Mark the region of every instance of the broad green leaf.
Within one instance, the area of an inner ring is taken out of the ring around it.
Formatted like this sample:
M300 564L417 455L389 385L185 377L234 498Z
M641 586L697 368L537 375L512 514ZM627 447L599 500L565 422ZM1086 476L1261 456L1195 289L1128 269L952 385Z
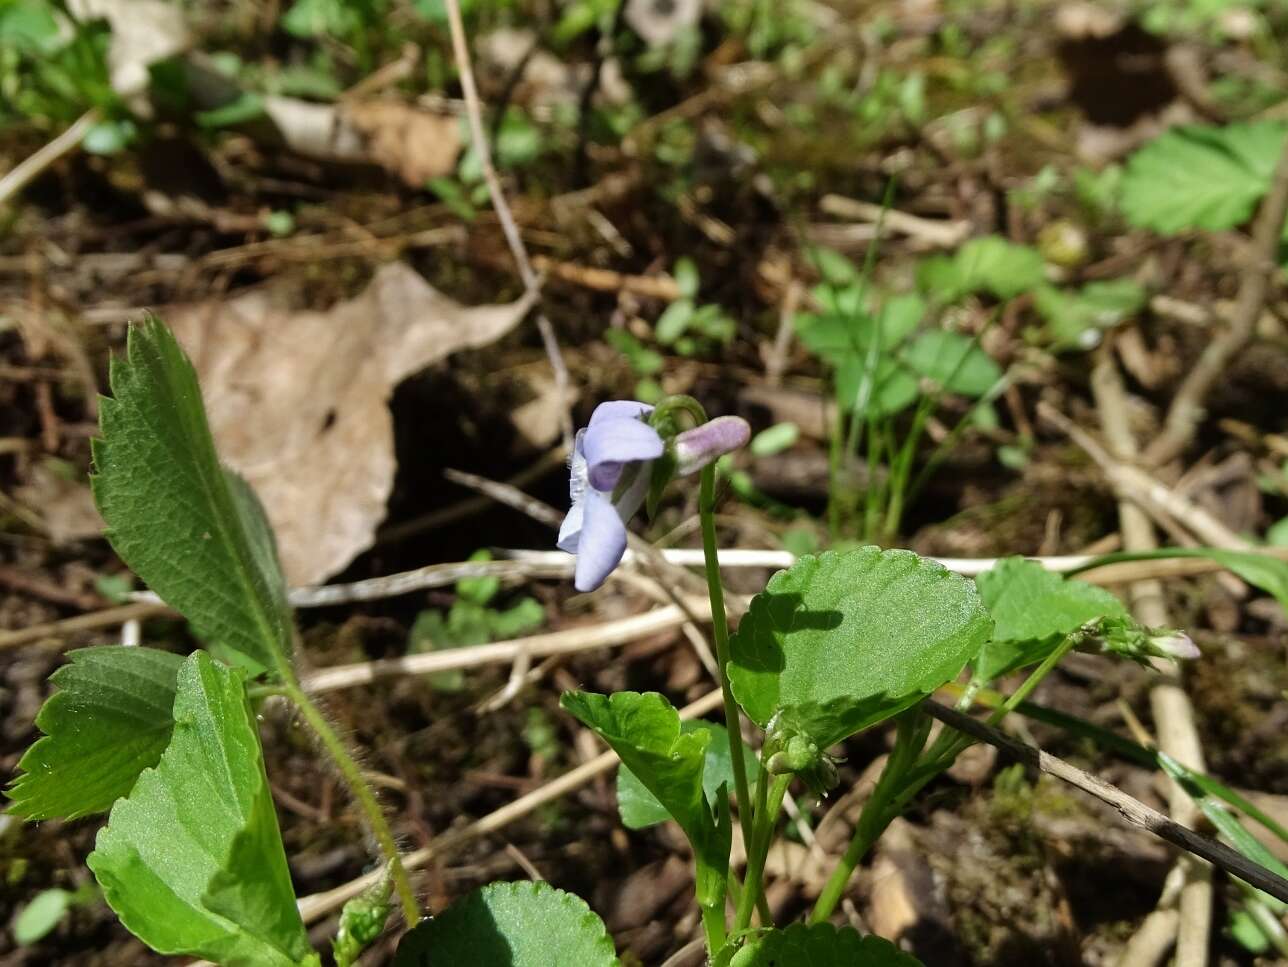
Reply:
M979 345L977 341L960 333L943 330L929 330L918 336L901 355L902 360L910 369L942 386L946 391L974 397L983 396L1002 379L1002 369Z
M1041 661L1063 638L1089 622L1107 617L1129 620L1130 615L1122 601L1110 592L1089 583L1065 578L1021 557L1012 557L1003 560L975 579L980 595L995 623L993 639L980 654L976 664L978 674L987 681L1023 666Z
M835 250L819 246L813 246L808 249L808 256L826 283L836 287L842 287L859 285L862 281L862 274L857 266L847 258Z
M1281 122L1264 122L1217 127L1201 125L1174 127L1137 151L1127 162L1121 188L1121 207L1129 222L1167 235L1189 229L1226 230L1249 220L1258 201L1268 189L1288 128Z
M850 927L836 927L828 923L809 924L795 923L783 929L771 929L752 938L729 959L717 958L716 964L727 964L731 967L922 967L919 960L901 951L887 940L874 936L863 936Z
M7 790L11 813L33 820L52 818L72 819L108 810L118 798L128 795L140 773L156 764L170 741L176 676L183 657L145 647L104 646L70 651L69 661L50 677L57 690L44 704L35 721L43 735L26 752L17 766L22 771Z
M1207 559L1216 562L1249 583L1272 595L1288 614L1288 562L1268 555L1252 552L1200 547L1196 548L1164 548L1152 551L1130 552L1118 552L1098 557L1071 573L1079 573L1100 566L1121 561L1152 560L1187 557Z
M1047 323L1047 330L1056 349L1089 349L1099 343L1101 331L1113 328L1144 306L1148 295L1142 287L1130 278L1090 283L1077 292L1068 292L1049 286L1039 287L1035 292L1035 306Z
M172 335L160 321L151 318L130 330L125 358L111 360L112 398L101 401L100 418L103 439L94 441L93 495L107 524L107 535L118 554L154 592L188 619L197 635L220 657L255 674L285 664L290 642L290 616L272 534L262 509L248 485L218 464L194 370Z
M790 569L777 573L752 603L731 642L730 677L736 699L751 718L764 728L780 712L785 724L805 733L822 749L897 713L954 678L990 638L993 625L972 583L911 551L864 548L801 558Z
M663 345L668 345L676 341L687 329L694 316L695 307L692 301L687 299L680 299L670 304L663 312L655 324L655 336L658 342Z
M953 256L933 256L920 263L917 272L918 288L932 300L941 303L949 303L975 292L988 292L1000 299L1008 299L1033 289L1042 284L1045 276L1044 262L1039 252L1030 246L1013 244L997 236L987 236L966 242Z
M717 803L723 785L731 790L735 785L727 731L722 725L704 721L687 721L681 723L681 734L706 730L710 735L705 752L702 785L708 804ZM618 768L617 787L618 806L623 825L632 829L640 829L661 823L670 818L669 812L627 766L623 765ZM758 773L758 763L753 751L744 746L744 758L747 766L749 783L753 783Z
M41 891L19 912L12 925L14 939L19 946L26 946L37 942L51 932L62 919L71 905L75 895L71 892L60 888L52 888Z
M262 760L259 739L241 675L198 650L179 668L173 713L175 734L156 767L142 772L128 798L117 801L88 861L110 905L130 931L159 953L203 957L231 967L281 967L317 963L298 912Z
M503 882L488 884L458 901L437 917L422 922L402 938L393 967L464 967L470 965L505 967L619 967L620 962L602 921L580 898L541 882Z
M624 764L677 822L693 846L698 873L696 886L699 903L705 906L723 901L731 837L727 811L722 810L723 796L709 804L704 791L703 776L707 749L713 733L702 729L683 732L677 710L659 693L618 692L608 696L583 692L565 692L560 701L563 708L594 731L616 751Z

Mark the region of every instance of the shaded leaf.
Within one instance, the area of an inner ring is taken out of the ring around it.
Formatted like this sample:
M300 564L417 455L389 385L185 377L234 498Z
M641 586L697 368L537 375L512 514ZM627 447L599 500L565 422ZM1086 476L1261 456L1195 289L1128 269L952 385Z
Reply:
M461 967L472 964L505 967L616 967L620 963L602 921L580 898L541 882L490 883L458 901L440 915L420 923L403 937L394 960L394 967Z
M1288 130L1282 122L1263 122L1219 127L1198 125L1173 127L1139 150L1128 160L1122 182L1121 209L1132 224L1168 235L1192 228L1219 230L1235 227L1249 220L1258 201L1267 191Z
M131 932L160 953L201 956L232 967L279 967L317 963L298 912L264 769L258 735L241 676L198 650L185 661L178 672L173 737L156 767L142 772L128 798L117 801L88 861L111 907Z
M114 549L151 589L188 619L197 634L222 656L257 673L284 663L290 639L290 617L272 535L250 487L219 466L193 368L172 335L159 320L151 318L130 330L125 358L113 358L110 371L113 398L102 400L99 416L104 439L94 440L92 490Z
M1100 342L1100 332L1115 327L1144 306L1148 296L1142 286L1129 278L1090 283L1077 292L1068 292L1046 285L1035 291L1035 306L1047 323L1047 329L1056 349L1090 349Z
M971 582L910 551L867 548L804 557L771 579L765 591L755 597L732 640L729 671L735 696L748 715L763 728L780 711L786 724L806 733L821 749L893 715L955 677L989 639L993 625Z
M707 731L711 736L706 746L702 785L708 803L716 803L722 786L734 789L735 783L727 730L722 725L704 721L687 721L681 723L681 734L699 731ZM626 765L619 766L616 788L619 812L624 826L633 829L645 828L665 821L670 818L669 812ZM749 783L754 783L759 770L757 758L752 750L744 746Z
M176 676L183 657L145 647L104 646L70 651L69 661L50 677L58 690L44 703L35 721L43 735L26 752L17 766L21 773L6 791L12 802L9 811L32 821L56 817L70 819L108 810L117 799L129 793L140 773L156 764L170 741Z
M565 692L560 701L563 708L595 732L617 752L621 760L683 829L694 850L697 867L697 894L700 905L723 902L731 835L727 811L720 813L723 797L709 804L705 796L703 780L707 748L713 736L709 730L682 731L677 710L659 693L618 692L608 696L582 692Z
M37 942L51 932L62 919L71 905L75 895L69 891L58 888L50 888L40 892L24 907L20 910L12 925L13 937L19 946L26 946Z
M808 924L795 923L783 929L771 929L751 939L728 960L717 959L717 965L724 963L732 967L922 967L919 960L901 951L887 940L874 936L863 936L850 927L838 928L826 923Z

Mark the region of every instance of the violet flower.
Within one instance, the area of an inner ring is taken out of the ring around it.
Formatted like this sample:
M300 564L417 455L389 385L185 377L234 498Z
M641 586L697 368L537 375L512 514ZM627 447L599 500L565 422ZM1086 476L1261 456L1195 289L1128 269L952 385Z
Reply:
M574 578L575 588L584 592L598 588L622 560L627 544L627 524L642 505L652 482L652 463L663 455L668 444L646 420L654 408L638 401L608 401L597 406L587 427L578 432L570 462L570 509L561 526L557 546L577 556ZM724 454L743 446L750 437L750 427L739 417L721 417L676 435L672 443L678 474L694 473Z

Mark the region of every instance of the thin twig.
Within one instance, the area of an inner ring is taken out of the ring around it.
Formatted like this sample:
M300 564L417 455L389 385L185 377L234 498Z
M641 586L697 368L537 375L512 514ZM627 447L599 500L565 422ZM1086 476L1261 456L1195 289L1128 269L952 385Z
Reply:
M1176 931L1177 962L1180 967L1198 967L1206 963L1211 925L1212 888L1210 868L1187 857L1179 866L1181 875L1180 914L1167 919L1159 909L1141 925L1139 942L1129 943L1123 958L1126 967L1132 967L1130 956L1145 961L1161 945L1156 936L1170 923ZM1154 663L1161 677L1150 689L1150 702L1158 728L1160 748L1189 767L1203 772L1206 765L1191 703L1174 664L1160 660ZM1137 444L1127 420L1126 391L1108 343L1098 351L1091 381L1106 439L1118 460L1129 461L1137 455ZM1148 627L1168 627L1171 621L1160 581L1151 579L1131 585L1132 609L1137 619ZM1119 498L1119 515L1124 547L1129 551L1149 551L1158 547L1153 526L1144 511L1128 499ZM1199 812L1190 796L1174 781L1169 786L1169 811L1174 821L1187 826L1193 825Z
M99 121L100 116L97 108L91 108L60 134L0 178L0 205L5 203L48 167L62 157L80 146L90 129Z
M392 677L426 674L516 661L523 654L529 659L618 646L665 631L678 628L690 619L689 614L675 606L666 606L626 618L589 626L487 644L324 668L303 676L300 687L313 694L366 684ZM697 614L707 621L709 606L705 600L695 598L688 602L690 614Z
M925 700L921 706L926 713L959 731L1008 753L1020 761L1079 788L1115 808L1127 823L1145 830L1184 850L1209 861L1266 893L1288 902L1288 880L1250 860L1223 844L1193 832L1114 786L1034 746L1029 745L995 728L932 700Z
M404 865L409 870L422 867L432 859L440 858L474 840L497 831L581 786L612 768L618 761L617 754L609 750L531 792L464 827L444 833L428 846L402 856ZM313 922L342 906L346 901L379 881L383 875L383 870L376 870L331 890L301 898L298 905L304 922ZM679 711L681 719L693 719L707 714L720 706L722 700L720 690L714 690Z
M1203 508L1184 498L1141 469L1116 459L1090 434L1083 430L1052 406L1044 402L1038 402L1038 414L1064 432L1095 461L1118 492L1151 512L1159 511L1174 518L1206 543L1219 548L1248 551L1252 546Z
M1287 140L1284 145L1267 195L1262 203L1254 228L1252 241L1243 270L1229 328L1209 343L1173 397L1161 432L1145 449L1143 460L1148 466L1156 466L1177 457L1193 438L1204 413L1204 403L1212 387L1227 374L1231 361L1252 338L1274 277L1278 272L1277 252L1288 209L1288 144Z
M457 64L473 146L477 152L491 201L526 291L535 296L540 290L540 279L534 269L496 172L482 117L482 105L475 81L459 0L445 0L454 55ZM572 447L572 430L568 372L551 325L544 315L538 312L537 323L544 347L550 361L560 402L561 431L565 448Z
M173 613L166 605L151 601L143 601L110 608L57 621L6 632L0 632L0 651L37 641L61 639L77 632L93 630L119 625L131 620Z

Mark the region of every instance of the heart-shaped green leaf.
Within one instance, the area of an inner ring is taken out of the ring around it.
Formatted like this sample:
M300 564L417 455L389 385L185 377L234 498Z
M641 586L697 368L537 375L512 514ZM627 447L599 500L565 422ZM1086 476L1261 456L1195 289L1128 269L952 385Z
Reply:
M978 345L977 341L959 333L943 330L929 330L918 336L902 354L902 360L910 369L942 386L945 391L976 397L982 396L994 387L1002 378L1002 370L994 360Z
M184 657L145 647L104 646L70 651L69 661L50 677L57 690L44 704L35 721L44 735L29 748L19 763L20 774L7 791L11 812L33 821L54 817L72 819L110 809L115 800L128 794L142 770L156 765L171 738L176 675Z
M541 882L490 883L468 895L435 918L422 922L402 938L393 967L463 967L467 965L518 967L619 967L613 944L600 920L580 898Z
M727 964L731 967L922 967L919 960L901 951L887 940L873 936L863 936L850 927L838 928L826 923L808 925L797 923L782 929L772 929L756 936L725 960L717 958L718 967Z
M989 639L993 625L972 583L911 551L868 548L804 557L771 579L765 591L755 597L732 640L729 673L736 698L750 717L764 728L779 714L783 723L809 736L822 749L899 712L955 677Z
M1006 558L976 579L979 592L995 623L993 639L980 654L976 664L977 673L987 681L1021 667L1041 661L1066 636L1090 622L1103 618L1132 619L1122 601L1108 591L1086 582L1064 578L1023 557Z
M260 505L247 483L219 466L194 369L167 328L152 317L130 330L125 358L111 360L112 398L102 400L99 413L103 438L93 442L95 473L91 481L95 500L108 526L107 535L115 550L151 589L188 619L197 635L221 657L256 674L285 664L290 642L290 615L272 534Z
M732 830L720 801L709 805L704 792L703 777L707 748L713 734L707 730L682 731L678 713L662 694L655 693L617 692L610 696L581 692L567 692L561 698L562 707L594 731L617 752L622 762L680 825L694 849L697 877L696 890L699 903L705 906L723 902Z
M292 967L318 963L298 912L262 760L259 739L241 675L198 650L185 661L177 673L173 737L156 767L142 772L129 796L112 807L108 826L101 830L88 863L103 889L106 900L130 931L160 953L204 957L230 967Z

